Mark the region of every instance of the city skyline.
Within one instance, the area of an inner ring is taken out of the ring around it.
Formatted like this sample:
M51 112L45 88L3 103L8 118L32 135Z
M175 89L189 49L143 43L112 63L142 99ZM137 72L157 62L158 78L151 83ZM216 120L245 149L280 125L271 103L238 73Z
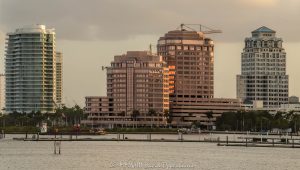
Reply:
M66 6L66 1L59 1L61 7L54 6L58 1L51 3L43 1L34 5L32 1L26 1L26 4L16 6L15 1L0 1L1 15L0 20L1 56L0 72L4 74L4 41L6 33L23 26L38 23L42 23L50 27L56 27L58 50L64 52L64 87L65 91L63 100L70 105L77 103L82 106L84 102L84 96L95 95L104 95L106 90L102 82L106 79L105 72L101 72L101 65L107 66L114 55L131 50L147 50L150 43L155 45L159 36L169 30L173 30L181 23L199 23L219 29L223 30L222 34L210 36L215 42L215 97L235 97L236 86L235 75L240 72L240 56L241 50L244 44L244 37L249 37L249 32L263 25L267 26L277 31L278 36L283 38L287 55L287 72L290 76L290 96L295 95L300 96L300 91L296 89L300 84L296 77L300 72L297 68L299 39L297 32L300 26L297 22L298 11L300 3L292 0L283 2L276 0L254 1L248 2L243 0L241 1L231 0L226 3L218 1L218 3L202 1L203 6L207 6L207 9L197 5L199 10L189 4L190 10L179 10L181 5L186 5L177 1L173 3L155 1L146 3L147 9L139 6L137 1L130 1L123 3L104 1L75 5L77 8L82 5L83 9L74 17L81 17L82 23L73 17L75 10L70 10L64 18L59 18ZM13 7L20 13L28 11L33 7L37 7L42 5L49 5L49 9L45 9L45 11L38 10L23 17L17 16L10 12ZM131 13L121 16L119 10L123 4L125 9L131 9ZM98 12L102 9L116 4L116 15L113 11L101 10L104 12ZM218 9L217 5L224 7L225 11L210 13L208 9ZM92 15L99 16L99 20L85 20ZM86 12L84 9L93 5L99 8L92 8L91 12ZM153 14L150 10L158 6L161 8ZM195 3L201 3L197 1L187 1L186 4ZM51 9L54 11L53 16L48 16ZM84 76L88 74L98 78L91 78ZM235 17L236 13L240 14L245 17ZM251 11L253 15L243 15ZM247 11L243 12L244 6L247 6ZM129 6L133 3L137 4L137 6ZM142 16L135 16L140 12ZM223 64L225 61L232 64ZM76 27L78 22L81 27ZM46 15L36 15L45 13ZM114 19L114 23L109 19ZM239 24L242 20L244 24ZM167 3L171 6L166 7ZM282 12L278 12L279 8ZM75 95L74 91L78 91Z

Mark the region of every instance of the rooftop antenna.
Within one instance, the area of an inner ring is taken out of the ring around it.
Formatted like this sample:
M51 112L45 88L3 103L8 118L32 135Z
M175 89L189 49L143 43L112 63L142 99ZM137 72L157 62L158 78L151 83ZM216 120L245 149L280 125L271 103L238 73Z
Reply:
M100 66L102 67L102 71L103 71L109 67L105 66Z

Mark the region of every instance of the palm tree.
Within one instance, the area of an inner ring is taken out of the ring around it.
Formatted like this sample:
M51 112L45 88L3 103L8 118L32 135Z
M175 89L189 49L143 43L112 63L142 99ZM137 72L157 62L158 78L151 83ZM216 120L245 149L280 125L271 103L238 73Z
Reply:
M166 119L167 120L167 124L171 124L172 123L172 119L170 111L167 109L165 110L164 111L164 116Z
M137 110L133 110L132 112L132 116L131 114L133 120L136 121L136 119L139 115L140 117L140 112Z
M210 111L205 113L208 119L209 119L209 125L208 125L207 126L207 130L209 130L209 126L210 124L211 126L211 118L213 118L213 113L214 112Z

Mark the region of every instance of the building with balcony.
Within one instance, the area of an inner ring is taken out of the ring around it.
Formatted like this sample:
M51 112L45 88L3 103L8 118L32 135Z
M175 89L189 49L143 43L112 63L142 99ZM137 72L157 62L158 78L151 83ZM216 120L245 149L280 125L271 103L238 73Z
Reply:
M63 102L62 103L63 89L63 56L61 52L56 52L56 103L57 105L61 105Z
M127 126L151 126L156 125L161 126L166 125L166 121L164 114L169 108L169 71L161 57L153 54L147 51L129 51L125 54L115 56L110 67L106 67L107 73L107 97L86 97L86 108L85 113L88 114L88 119L82 122L86 124L104 127Z
M5 112L4 108L5 110L5 76L4 74L0 74L0 113L4 113Z
M207 124L213 121L224 112L242 110L241 102L236 99L230 99L214 98L214 43L212 39L206 37L204 33L191 30L182 29L178 30L170 31L158 39L157 50L158 55L162 55L164 60L168 64L169 72L170 81L169 79L170 99L170 111L172 118L171 124L174 126L189 126L195 122L199 122L202 124ZM213 118L209 121L206 112L212 112Z
M252 32L252 37L246 38L245 41L245 46L242 53L241 66L242 71L241 75L237 75L237 96L239 99L251 101L263 101L263 107L269 109L274 109L279 108L281 104L287 104L289 101L288 95L289 93L289 79L286 73L286 54L285 50L282 45L283 39L276 37L276 33L275 31L263 26Z
M40 111L43 113L50 112L48 113L54 112L55 107L55 103L57 103L57 93L56 89L61 87L57 87L56 80L57 73L56 72L56 62L55 39L55 34L54 29L48 29L43 25L32 25L32 26L20 28L11 33L7 33L5 64L6 86L6 112L10 113L13 112L25 112Z

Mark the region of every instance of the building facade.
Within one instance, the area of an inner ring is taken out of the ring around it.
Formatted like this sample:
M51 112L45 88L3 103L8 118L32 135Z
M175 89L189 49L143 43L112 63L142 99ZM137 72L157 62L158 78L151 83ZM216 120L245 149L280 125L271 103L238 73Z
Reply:
M132 114L130 115L126 115L124 111L120 113L114 113L113 110L114 106L113 108L114 103L112 99L107 97L108 96L87 96L85 99L85 114L89 115L88 116L87 119L82 121L82 123L89 126L93 128L100 127L104 128L125 127L164 127L168 124L167 123L166 117L160 114L156 115L151 115L145 114L133 116Z
M5 110L5 76L4 74L0 74L0 113L4 113L5 112L4 108Z
M148 109L154 109L156 112L163 113L164 111L169 109L169 92L168 85L169 81L168 74L168 69L163 65L165 64L160 56L153 55L146 51L129 51L124 55L115 56L111 66L107 68L107 96L113 99L114 103L114 112L121 112L125 111L126 115L131 114L134 110L138 110L140 113L145 114L150 110Z
M286 55L285 50L282 45L282 39L277 37L275 31L263 26L252 32L252 37L246 38L245 41L245 46L242 53L241 66L242 71L241 75L237 75L237 96L239 99L253 101L263 101L263 107L272 109L279 108L281 104L285 104L288 103L289 85L288 81L289 81L288 75L286 75Z
M295 96L290 96L289 99L289 104L300 104L299 101L299 97Z
M54 29L48 29L43 25L34 25L28 27L20 28L13 32L7 34L5 64L6 86L6 112L10 113L15 111L20 112L25 112L40 111L43 113L50 112L54 112L56 100L57 87L56 80L56 67L55 34Z
M123 126L152 126L156 122L159 126L167 124L164 115L165 111L169 109L169 71L161 56L154 55L147 51L128 51L125 55L116 55L110 67L106 67L107 73L107 97L98 97L96 96L86 97L86 108L85 113L88 114L88 119L83 122L89 125L98 125L106 127Z
M193 30L189 31L184 29L178 30L170 31L158 39L157 50L158 55L162 55L164 60L167 64L170 72L170 82L169 86L170 90L170 111L172 118L171 125L188 126L195 122L200 122L203 124L208 124L207 112L213 112L213 121L224 112L240 110L241 108L241 104L239 100L235 99L220 99L214 98L214 43L212 39L205 37L204 32L198 32Z
M63 56L61 52L56 52L56 105L61 106L62 102L63 90Z
M170 100L173 106L180 102L194 102L198 100L202 100L204 98L214 98L214 75L213 71L214 65L214 42L210 39L205 37L203 33L194 31L188 31L183 29L181 30L170 31L163 36L159 38L157 46L157 54L163 56L164 61L168 64L170 74Z

